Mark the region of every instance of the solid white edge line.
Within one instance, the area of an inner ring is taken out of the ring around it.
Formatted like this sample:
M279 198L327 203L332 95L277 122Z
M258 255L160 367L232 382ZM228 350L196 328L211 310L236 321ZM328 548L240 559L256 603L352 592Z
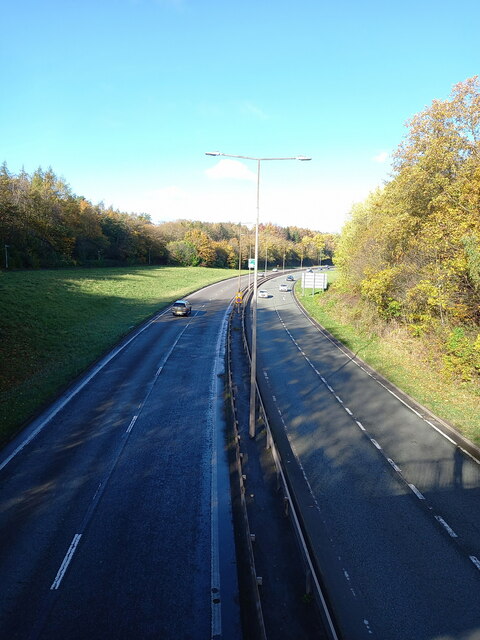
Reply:
M82 535L83 534L75 534L73 539L60 567L59 571L58 571L54 581L51 586L49 590L57 590L59 587L61 582L72 559Z
M171 305L162 310L152 318L142 327L137 330L125 343L114 349L97 365L85 379L81 382L52 410L32 433L0 464L0 471L8 465L14 457L24 449L43 429L92 379L113 359L144 331L148 328L161 317L167 314ZM162 364L157 372L156 377L160 374L163 364ZM205 288L213 287L216 283L207 286ZM198 292L194 292L190 297L194 296Z
M393 391L369 372L360 364L356 362L354 358L343 349L322 330L307 314L303 308L299 307L301 312L323 337L331 343L352 362L358 366L389 393L421 419L434 429L447 440L456 446L459 445L441 429L435 425L429 420L427 419L407 402L400 397ZM478 464L480 464L473 456L469 456Z
M439 428L431 422L423 418L424 421L441 435L451 443L456 446L458 446L458 444L444 432Z
M0 471L9 464L9 462L29 444L38 434L42 430L49 420L53 418L60 409L50 416L43 422L11 453L0 465Z
M470 453L463 448L457 445L460 450L474 462L478 465L480 465L480 461L472 456Z
M215 352L215 364L212 370L210 393L211 447L211 462L210 489L211 511L211 592L211 638L220 638L222 634L221 586L220 563L219 532L219 512L217 478L217 460L218 454L216 437L217 439L216 409L214 405L217 397L217 386L220 376L222 359L221 358L222 346L225 340L227 318L230 312L230 304L224 315L222 325L219 332Z
M82 381L52 410L32 433L0 464L0 471L8 465L14 457L24 449L43 429L86 385L113 359L145 330L151 326L158 318L166 314L167 309L159 313L144 326L137 331L133 336L120 346L112 350Z

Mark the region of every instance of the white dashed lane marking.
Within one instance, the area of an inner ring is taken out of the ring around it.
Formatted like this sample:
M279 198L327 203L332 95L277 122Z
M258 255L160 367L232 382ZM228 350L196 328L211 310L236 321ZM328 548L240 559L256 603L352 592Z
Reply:
M354 414L349 408L345 406L343 401L328 382L324 376L322 376L314 364L305 353L286 326L277 309L276 311L282 325L290 339L300 352L323 384L347 413L351 416L356 424L367 436L376 449L383 455L385 459L396 473L404 484L408 487L419 500L426 502L424 495L419 491L415 485L407 482L404 477L401 470L393 460L385 455L380 444L373 438L369 436L366 429L361 422L355 419ZM435 425L424 417L368 371L360 364L350 358L351 361L379 384L383 388L396 398L416 415L457 447L455 442ZM446 522L440 515L433 514L435 519L452 538L458 538L457 534ZM476 556L470 555L469 559L480 571L480 561ZM338 345L334 345L343 353L345 353ZM327 336L325 336L328 340L333 341ZM309 317L310 322L316 326ZM282 417L282 423L286 426ZM366 620L366 625L368 628L368 623Z

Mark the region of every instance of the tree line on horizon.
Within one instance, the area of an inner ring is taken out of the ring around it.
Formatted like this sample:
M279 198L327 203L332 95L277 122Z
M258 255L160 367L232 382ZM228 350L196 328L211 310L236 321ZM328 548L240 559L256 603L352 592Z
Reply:
M17 175L11 174L5 162L0 168L0 246L3 254L2 267L12 269L142 265L172 265L238 268L240 255L243 269L247 267L248 258L253 256L254 233L244 225L231 223L212 223L184 220L154 224L148 214L125 213L100 204L94 205L84 197L73 194L68 184L50 169L44 171L40 168L30 175L23 170ZM311 265L321 261L332 262L337 235L317 232L294 226L285 228L272 224L260 224L259 229L259 263L267 258L268 264Z
M385 324L405 326L411 335L421 337L424 345L435 345L442 354L444 370L459 373L464 380L472 380L480 374L480 79L476 76L454 86L448 100L436 100L407 123L408 133L394 154L391 180L354 207L339 240L336 257L341 277L338 287L349 296L350 302L364 309L366 318L372 308Z

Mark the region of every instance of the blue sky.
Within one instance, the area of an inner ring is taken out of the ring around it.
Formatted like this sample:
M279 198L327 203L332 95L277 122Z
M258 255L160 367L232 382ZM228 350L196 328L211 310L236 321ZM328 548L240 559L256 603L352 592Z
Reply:
M389 157L406 133L405 122L436 99L447 99L454 84L480 73L479 0L405 0L395 3L373 0L296 0L236 0L4 0L0 25L1 80L0 107L0 157L13 173L50 167L67 181L75 194L125 211L150 214L155 222L183 218L207 221L253 222L256 204L256 164L205 156L206 151L261 157L312 156L312 162L263 162L261 167L260 220L333 232L340 230L353 203L362 200L390 175Z

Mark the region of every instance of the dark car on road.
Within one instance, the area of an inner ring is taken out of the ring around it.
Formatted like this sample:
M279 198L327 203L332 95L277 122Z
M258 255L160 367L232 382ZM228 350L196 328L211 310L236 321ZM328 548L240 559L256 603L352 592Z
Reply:
M189 301L185 300L177 300L172 306L172 314L175 316L187 316L191 314L191 305Z

